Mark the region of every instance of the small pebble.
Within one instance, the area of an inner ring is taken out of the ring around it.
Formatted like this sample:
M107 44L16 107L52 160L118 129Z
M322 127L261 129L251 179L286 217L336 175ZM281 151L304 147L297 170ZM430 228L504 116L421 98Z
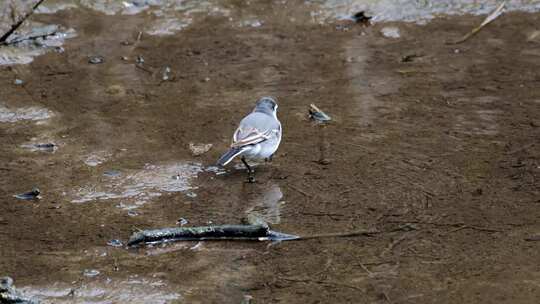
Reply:
M93 269L86 269L83 271L83 275L87 277L94 277L100 274L101 273L97 270Z
M169 80L170 79L170 75L171 71L170 67L166 66L164 70L162 76L162 80L165 81Z
M13 196L16 198L23 200L30 200L39 199L40 197L40 190L37 188L33 188L32 191L15 195Z
M397 39L395 38L400 38L400 32L399 28L395 27L385 27L381 29L381 33L384 37L388 38L392 38Z
M197 194L191 191L190 191L186 193L187 196L191 198L193 198L197 197Z
M21 85L25 82L23 80L19 79L15 79L14 82L15 85Z
M104 176L109 177L117 177L121 175L122 174L118 171L114 170L108 170L103 173Z
M188 224L188 220L185 219L185 218L182 218L178 219L178 220L176 224L180 226L184 226L184 225Z
M129 215L127 216L134 217L139 215L137 212L133 210L129 210L127 214Z
M116 239L114 239L109 241L108 240L107 245L114 247L122 247L123 245L123 244L120 240Z
M90 57L88 62L91 64L100 64L104 62L104 57L99 55L95 56L92 56Z
M145 61L143 57L141 56L143 55L138 55L136 61L137 64L143 64Z

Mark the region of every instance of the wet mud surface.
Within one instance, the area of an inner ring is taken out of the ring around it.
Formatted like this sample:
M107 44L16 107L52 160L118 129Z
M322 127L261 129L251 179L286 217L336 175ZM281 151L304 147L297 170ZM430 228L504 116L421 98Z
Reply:
M536 303L540 297L539 242L524 240L540 232L540 156L540 35L536 35L540 14L508 12L465 43L453 46L445 43L459 38L483 21L481 16L439 17L422 26L411 23L379 23L366 27L344 21L322 24L314 23L302 5L260 4L251 7L233 0L224 7L250 23L231 22L228 16L217 14L194 18L190 26L167 36L147 35L145 25L153 22L154 15L107 15L84 7L31 16L31 21L74 29L78 35L65 41L62 52L47 52L26 65L0 66L0 198L0 273L13 277L18 288L49 303L111 302L120 303L238 303L249 298L255 303ZM276 231L300 235L372 229L380 232L370 237L328 238L274 244L242 242L188 242L128 250L106 245L115 238L124 242L136 230L175 226L181 217L191 226L238 224L250 212L265 218ZM211 167L227 146L238 121L250 111L257 97L276 95L285 136L272 163L256 166L256 184L246 184L243 167L230 166L225 173ZM334 119L323 127L307 120L308 109L312 102ZM12 195L30 191L35 186L41 191L39 200L19 200ZM91 56L104 56L101 64L89 64ZM54 149L30 149L39 144L54 144ZM194 145L210 150L194 153Z

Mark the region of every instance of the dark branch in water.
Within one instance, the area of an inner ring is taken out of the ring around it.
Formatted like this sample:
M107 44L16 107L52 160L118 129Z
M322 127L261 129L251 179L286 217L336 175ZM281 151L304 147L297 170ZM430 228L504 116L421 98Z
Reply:
M30 17L34 12L45 0L39 0L32 8L29 12L28 12L18 21L14 24L12 26L9 30L0 37L0 44L5 44L8 38L22 25L24 21Z
M210 240L232 240L255 241L276 241L299 240L305 240L318 238L339 237L371 236L377 233L377 231L369 231L365 230L342 233L321 234L308 236L301 236L286 234L270 230L267 225L257 224L253 225L232 225L214 226L192 227L181 227L146 230L135 232L130 238L127 244L129 246L135 246L147 243L155 243L179 241Z
M144 230L133 234L128 241L128 247L142 243L149 243L175 241L208 240L252 240L256 241L270 237L270 230L266 227L262 225L225 225L221 226L186 227L167 228L151 230Z

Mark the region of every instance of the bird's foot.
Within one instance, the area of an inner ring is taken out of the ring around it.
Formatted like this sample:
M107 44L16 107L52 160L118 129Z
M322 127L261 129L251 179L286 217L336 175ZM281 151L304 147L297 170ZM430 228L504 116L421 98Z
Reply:
M255 183L255 181L256 181L254 176L248 176L247 181L245 182L252 184L250 183Z
M255 178L254 173L256 172L252 169L248 170L247 184L248 183L255 183Z

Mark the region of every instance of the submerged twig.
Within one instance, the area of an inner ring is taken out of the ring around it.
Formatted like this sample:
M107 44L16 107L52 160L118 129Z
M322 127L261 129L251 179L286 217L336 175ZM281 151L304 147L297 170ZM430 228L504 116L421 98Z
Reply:
M34 12L45 0L39 0L32 8L32 9L23 16L19 21L12 25L12 27L5 33L0 37L0 44L5 44L5 43L10 36L22 25L24 21L30 17Z
M291 184L287 184L287 188L288 187L307 197L312 197L312 195L311 195L305 191L299 188L298 187Z
M504 6L505 6L506 2L504 1L489 15L488 15L480 25L462 37L462 38L452 42L447 42L447 44L458 44L463 42L467 40L473 36L477 33L484 27L488 24L490 23L502 14Z
M336 233L318 234L307 236L301 236L297 239L294 240L305 240L323 238L342 237L346 237L367 236L372 236L380 232L373 230L359 230L357 231L348 232L340 233Z
M501 230L496 229L474 226L467 225L463 225L461 226L451 230L444 234L446 235L465 229L469 229L474 230L488 232L504 232Z

